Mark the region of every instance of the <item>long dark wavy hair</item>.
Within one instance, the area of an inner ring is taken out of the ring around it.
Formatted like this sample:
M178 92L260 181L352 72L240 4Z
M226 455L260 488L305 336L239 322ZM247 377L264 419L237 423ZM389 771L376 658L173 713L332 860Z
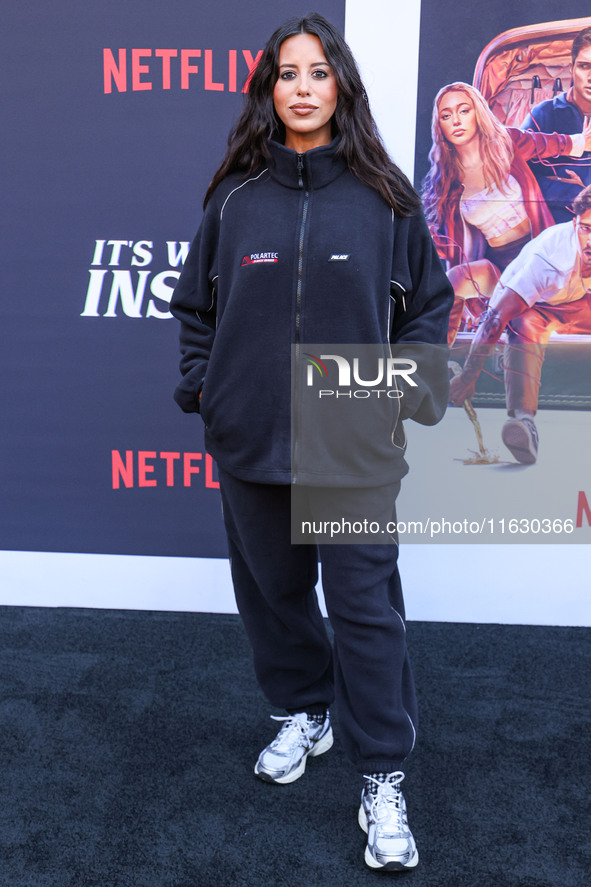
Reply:
M300 34L309 34L318 37L336 79L338 94L336 108L332 121L333 136L340 136L338 154L343 157L348 167L360 181L377 191L399 216L408 216L419 207L420 201L410 182L388 155L370 110L366 93L354 58L347 44L337 29L320 14L312 13L302 18L292 18L277 29L266 44L261 57L251 76L242 113L229 135L226 154L205 195L204 207L221 180L231 173L243 173L245 178L253 174L268 162L270 155L268 144L271 138L283 143L286 131L274 109L273 91L279 76L278 60L280 47L287 38Z

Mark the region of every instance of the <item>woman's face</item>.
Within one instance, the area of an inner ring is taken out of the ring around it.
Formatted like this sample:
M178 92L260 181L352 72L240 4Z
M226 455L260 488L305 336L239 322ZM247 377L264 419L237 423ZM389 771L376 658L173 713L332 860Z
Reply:
M279 50L279 77L273 91L273 97L275 109L286 130L285 145L301 153L311 148L327 144L332 140L331 121L334 114L338 97L336 79L332 70L326 59L321 42L317 36L303 33L295 35L285 40Z
M466 93L458 91L450 91L443 96L439 104L439 123L445 139L456 148L466 145L478 136L478 126L473 102Z

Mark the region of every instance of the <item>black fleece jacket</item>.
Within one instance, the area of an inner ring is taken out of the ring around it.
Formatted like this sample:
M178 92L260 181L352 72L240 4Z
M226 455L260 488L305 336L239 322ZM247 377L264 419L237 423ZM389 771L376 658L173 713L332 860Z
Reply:
M420 352L415 387L406 386L394 419L411 417L424 424L435 424L444 413L448 391L445 342L453 294L420 211L408 218L397 218L377 192L360 182L337 155L338 140L300 155L272 141L270 164L250 179L231 175L218 186L208 205L171 300L171 311L181 322L181 380L174 397L185 412L200 412L206 426L206 446L221 468L241 479L262 483L294 482L291 400L294 393L292 374L293 349L312 343L396 345L395 354L417 355L414 342L437 346ZM380 443L380 458L363 459L351 469L299 460L297 481L314 484L369 486L398 480L407 470L400 426L395 441L389 432ZM315 440L315 456L328 446Z

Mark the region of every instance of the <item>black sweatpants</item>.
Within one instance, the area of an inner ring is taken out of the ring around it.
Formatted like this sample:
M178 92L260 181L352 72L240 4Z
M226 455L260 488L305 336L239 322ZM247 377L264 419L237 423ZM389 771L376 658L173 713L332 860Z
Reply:
M417 720L416 697L406 642L405 614L397 562L397 544L290 544L291 488L287 485L268 485L245 482L219 470L223 509L237 605L251 643L257 680L270 703L291 713L324 711L336 697L344 751L360 773L397 770L414 746ZM334 651L331 646L317 601L318 559L322 565L322 580L328 614L334 631Z

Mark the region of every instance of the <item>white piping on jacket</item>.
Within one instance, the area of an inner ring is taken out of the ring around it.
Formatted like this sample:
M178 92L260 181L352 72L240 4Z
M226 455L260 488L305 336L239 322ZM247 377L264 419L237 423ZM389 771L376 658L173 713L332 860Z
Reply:
M266 167L260 174L255 177L248 179L240 185L235 188L229 193L224 202L221 208L220 213L220 221L221 219L226 205L230 198L235 192L239 190L247 184L257 180L265 173L269 171Z

